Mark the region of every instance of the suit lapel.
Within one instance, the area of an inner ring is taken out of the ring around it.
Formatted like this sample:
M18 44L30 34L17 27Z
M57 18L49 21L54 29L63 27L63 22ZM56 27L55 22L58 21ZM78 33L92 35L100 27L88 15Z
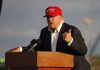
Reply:
M49 30L48 29L46 35L47 33L47 35L43 37L47 37L46 42L46 47L45 48L49 50L47 51L51 51L51 34Z
M64 22L59 33L58 40L57 39L56 51L58 47L59 49L58 45L59 47L59 45L63 40L63 35L65 31L66 33L69 29L69 26L65 23Z

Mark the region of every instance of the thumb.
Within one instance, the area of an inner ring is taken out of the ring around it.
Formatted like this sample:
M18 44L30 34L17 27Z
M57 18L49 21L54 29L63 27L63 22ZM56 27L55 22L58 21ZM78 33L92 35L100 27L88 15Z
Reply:
M71 33L71 29L70 30L69 28L68 33Z

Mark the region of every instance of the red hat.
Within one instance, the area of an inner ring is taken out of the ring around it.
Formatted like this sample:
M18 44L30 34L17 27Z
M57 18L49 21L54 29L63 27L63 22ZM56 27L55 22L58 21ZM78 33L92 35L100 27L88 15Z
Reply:
M59 7L55 6L48 6L50 7L46 8L45 13L46 13L44 17L49 16L53 16L53 17L58 15L62 16L62 11Z

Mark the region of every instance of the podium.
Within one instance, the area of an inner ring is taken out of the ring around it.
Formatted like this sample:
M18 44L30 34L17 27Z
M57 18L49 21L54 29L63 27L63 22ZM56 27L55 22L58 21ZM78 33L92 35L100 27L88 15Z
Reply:
M73 66L73 55L71 55L59 52L50 52L44 51L46 52L42 51L37 51L39 52L6 52L5 55L5 67L9 70L71 70L71 69Z

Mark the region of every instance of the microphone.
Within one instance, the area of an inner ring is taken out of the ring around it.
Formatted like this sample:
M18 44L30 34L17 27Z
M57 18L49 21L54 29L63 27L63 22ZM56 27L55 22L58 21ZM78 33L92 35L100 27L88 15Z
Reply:
M37 39L33 39L27 47L28 51L34 51L34 48L41 43L41 40L39 39L35 40Z

